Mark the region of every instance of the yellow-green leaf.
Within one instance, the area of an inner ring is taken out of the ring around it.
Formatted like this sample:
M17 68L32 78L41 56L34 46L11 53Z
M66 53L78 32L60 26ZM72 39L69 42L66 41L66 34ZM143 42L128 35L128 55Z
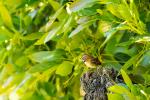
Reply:
M76 12L80 10L90 6L94 4L100 0L77 0L75 1L71 4L69 8L70 10L70 12Z
M132 82L129 77L124 70L121 69L121 73L124 80L128 87L131 88L132 84Z
M8 10L7 9L0 0L0 14L5 25L10 28L13 28L13 23L12 22L11 15L10 15Z
M48 0L48 1L51 5L56 12L61 6L57 1L53 0Z
M129 92L125 87L117 85L116 85L109 87L108 90L115 93L124 94Z
M74 30L70 33L69 38L70 38L77 34L85 28L89 26L95 22L97 20L95 19L93 20L91 20L84 23L80 25Z
M107 8L111 13L119 18L123 18L122 17L119 12L118 10L118 6L115 4L109 4L108 3Z
M72 71L73 64L72 66L71 62L67 61L65 61L57 68L56 73L57 74L62 76L66 76L69 75Z
M130 99L128 100L136 100L136 98L132 93L131 94L129 90L122 86L116 85L109 87L108 90L115 93L122 94L128 96L126 97ZM116 98L116 100L117 100L117 99Z
M122 4L118 5L118 11L124 20L131 21L132 21L132 16L130 12L130 9L125 5Z
M57 11L52 17L51 17L49 21L46 25L47 26L44 26L46 33L48 31L58 16L62 13L64 6L63 6L58 10Z
M118 94L107 94L108 96L108 100L125 100L122 95Z

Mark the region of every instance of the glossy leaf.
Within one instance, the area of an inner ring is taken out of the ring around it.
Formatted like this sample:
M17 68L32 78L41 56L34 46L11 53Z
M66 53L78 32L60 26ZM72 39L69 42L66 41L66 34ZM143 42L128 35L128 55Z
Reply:
M43 51L37 52L33 54L29 55L29 57L32 61L42 63L40 62L45 62L59 60L63 60L63 59L65 55L65 51L61 49L58 49L54 51Z
M130 6L131 10L134 15L135 19L139 20L137 19L139 19L139 13L137 8L134 2L134 0L130 0Z
M50 40L51 40L56 36L64 32L65 31L67 30L63 30L67 27L64 25L68 25L64 23L68 20L68 17L65 18L64 18L62 22L58 23L55 23L55 24L50 31L44 34L35 44L36 45L38 45L46 43ZM67 23L70 24L70 22ZM57 26L58 24L59 26ZM61 25L59 25L59 24L60 24Z
M95 4L95 2L99 1L97 0L77 0L75 1L71 4L69 8L70 10L70 12L76 12L90 6L94 4Z

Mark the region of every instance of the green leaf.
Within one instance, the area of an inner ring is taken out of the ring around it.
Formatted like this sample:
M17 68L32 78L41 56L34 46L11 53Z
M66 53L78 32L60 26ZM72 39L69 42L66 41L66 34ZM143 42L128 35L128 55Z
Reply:
M139 95L139 91L140 91L138 87L136 85L132 85L131 90L131 92L135 95Z
M118 11L118 4L111 4L111 3L107 5L107 8L111 13L119 18L123 18L122 17Z
M74 15L70 15L67 19L63 26L62 31L63 33L64 31L64 34L68 32L69 32L69 29L70 31L73 26L73 21L76 21L74 19Z
M65 61L60 65L59 66L56 71L56 74L63 76L65 76L69 75L72 71L73 66L71 62L67 61Z
M21 38L24 40L35 40L40 38L42 34L41 32L36 32L38 33L32 33Z
M130 8L132 12L133 16L136 20L139 20L139 13L137 8L134 2L134 0L130 0Z
M56 35L61 34L65 23L68 19L68 16L65 16L67 17L63 19L61 23L59 23L59 25L54 27L51 31L50 30L44 40L44 43L48 42L50 40Z
M121 95L117 94L109 94L111 93L107 94L108 96L108 100L125 100Z
M133 94L129 92L129 90L122 86L116 85L112 86L107 89L112 92L124 95L128 96L128 99L131 100L136 100L136 98Z
M120 31L120 28L124 27L124 24L122 23L120 24L119 25L115 27L110 29L110 30L105 33L106 38L99 48L99 50L106 45L106 44L114 35L119 29Z
M66 52L62 49L57 49L53 51L42 51L34 53L30 55L29 56L29 57L32 61L42 63L40 62L54 61L58 61L59 59L59 61L63 60Z
M150 59L150 51L144 54L140 63L141 66L146 67L150 67L150 61L149 63Z
M143 53L143 51L140 52L136 55L130 58L122 67L122 69L126 71L131 65L136 64L138 59L140 58Z
M84 9L79 11L78 14L81 16L88 16L95 15L97 13L97 9L99 9L100 5L93 5L93 6L88 8L84 8Z
M23 57L19 57L16 61L15 64L22 67L27 64L28 64L28 58L25 56L21 56Z
M98 1L100 0L77 0L75 1L71 4L69 8L70 12L76 12L80 10L91 6L97 2Z
M5 42L3 41L8 40L13 37L13 33L12 33L3 26L1 26L0 29L0 43Z
M120 2L120 0L100 0L100 3L105 4L114 3L119 4Z
M61 61L50 61L48 62L43 62L39 64L36 64L29 69L29 72L32 73L38 72L42 72L48 69L57 65L61 63Z
M49 30L56 19L63 11L64 6L63 6L58 10L56 12L50 19L46 25L45 27L44 25L44 30L42 31L47 31L45 32L49 31Z
M74 30L70 33L69 38L73 37L75 35L81 31L85 28L89 26L95 22L97 20L95 19L93 20L91 20L84 23L80 25Z
M55 11L59 10L59 9L61 6L59 3L53 0L48 0L48 1L51 5Z
M35 92L28 92L23 95L20 99L23 100L45 100L43 95L40 94L34 91Z
M125 87L117 85L115 85L110 87L109 86L108 90L115 93L121 94L125 94L129 92L128 89L125 88Z
M9 31L6 27L2 26L0 28L0 34L7 36L7 37L12 38L13 37L13 33Z
M40 36L40 40L39 38L34 45L39 45L44 44L44 41L47 35L48 35L48 31L47 33L43 33L45 34L41 37ZM52 30L51 29L51 31L52 31Z
M54 57L55 56L51 53L53 52L47 51L39 51L41 52L37 52L33 54L29 55L29 57L32 61L37 62L41 62L48 61Z
M116 42L116 38L112 38L107 44L105 48L106 52L106 53L110 54L114 54L116 50L116 46L117 48L116 44L117 40Z
M129 77L124 70L121 69L121 73L124 80L124 81L131 90L132 84L132 82Z
M46 82L42 83L39 83L37 87L38 89L38 91L39 93L42 88L47 94L51 96L55 96L56 92L57 92L56 89L55 85L57 85L55 83L51 82Z
M23 0L5 0L3 1L5 5L6 5L10 12L15 11L18 6L22 3L23 3Z
M125 63L127 61L131 58L129 55L124 52L118 52L114 54L115 59L118 59L116 60L122 63ZM122 51L123 51L123 50L122 49Z
M68 16L66 16L61 22L57 23L58 22L54 23L54 24L50 31L44 34L35 44L36 45L40 45L45 43L54 38L55 36L60 34L64 32L65 31L67 30L63 30L66 28L66 23L67 25L66 21L68 20ZM70 23L71 22L67 23L70 24ZM69 28L68 27L68 29L69 29Z
M118 5L118 11L124 20L131 21L132 21L132 16L130 12L130 9L125 5L122 4Z
M0 14L2 18L5 25L10 28L14 28L12 21L11 16L9 13L9 12L0 0Z

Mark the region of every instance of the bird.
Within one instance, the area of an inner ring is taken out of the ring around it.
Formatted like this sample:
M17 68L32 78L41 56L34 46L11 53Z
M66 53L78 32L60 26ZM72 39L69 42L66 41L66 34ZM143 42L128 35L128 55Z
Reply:
M94 58L94 57L87 54L85 54L82 56L82 60L87 67L90 68L95 68L99 65L102 63L97 59L99 58Z

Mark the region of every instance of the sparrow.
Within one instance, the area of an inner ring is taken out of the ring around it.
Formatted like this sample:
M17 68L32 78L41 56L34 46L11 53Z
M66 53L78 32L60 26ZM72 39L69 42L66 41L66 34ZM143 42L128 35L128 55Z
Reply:
M99 58L94 58L94 57L87 54L85 54L82 56L82 60L87 67L90 68L95 68L99 65L101 64L99 60L97 59Z

